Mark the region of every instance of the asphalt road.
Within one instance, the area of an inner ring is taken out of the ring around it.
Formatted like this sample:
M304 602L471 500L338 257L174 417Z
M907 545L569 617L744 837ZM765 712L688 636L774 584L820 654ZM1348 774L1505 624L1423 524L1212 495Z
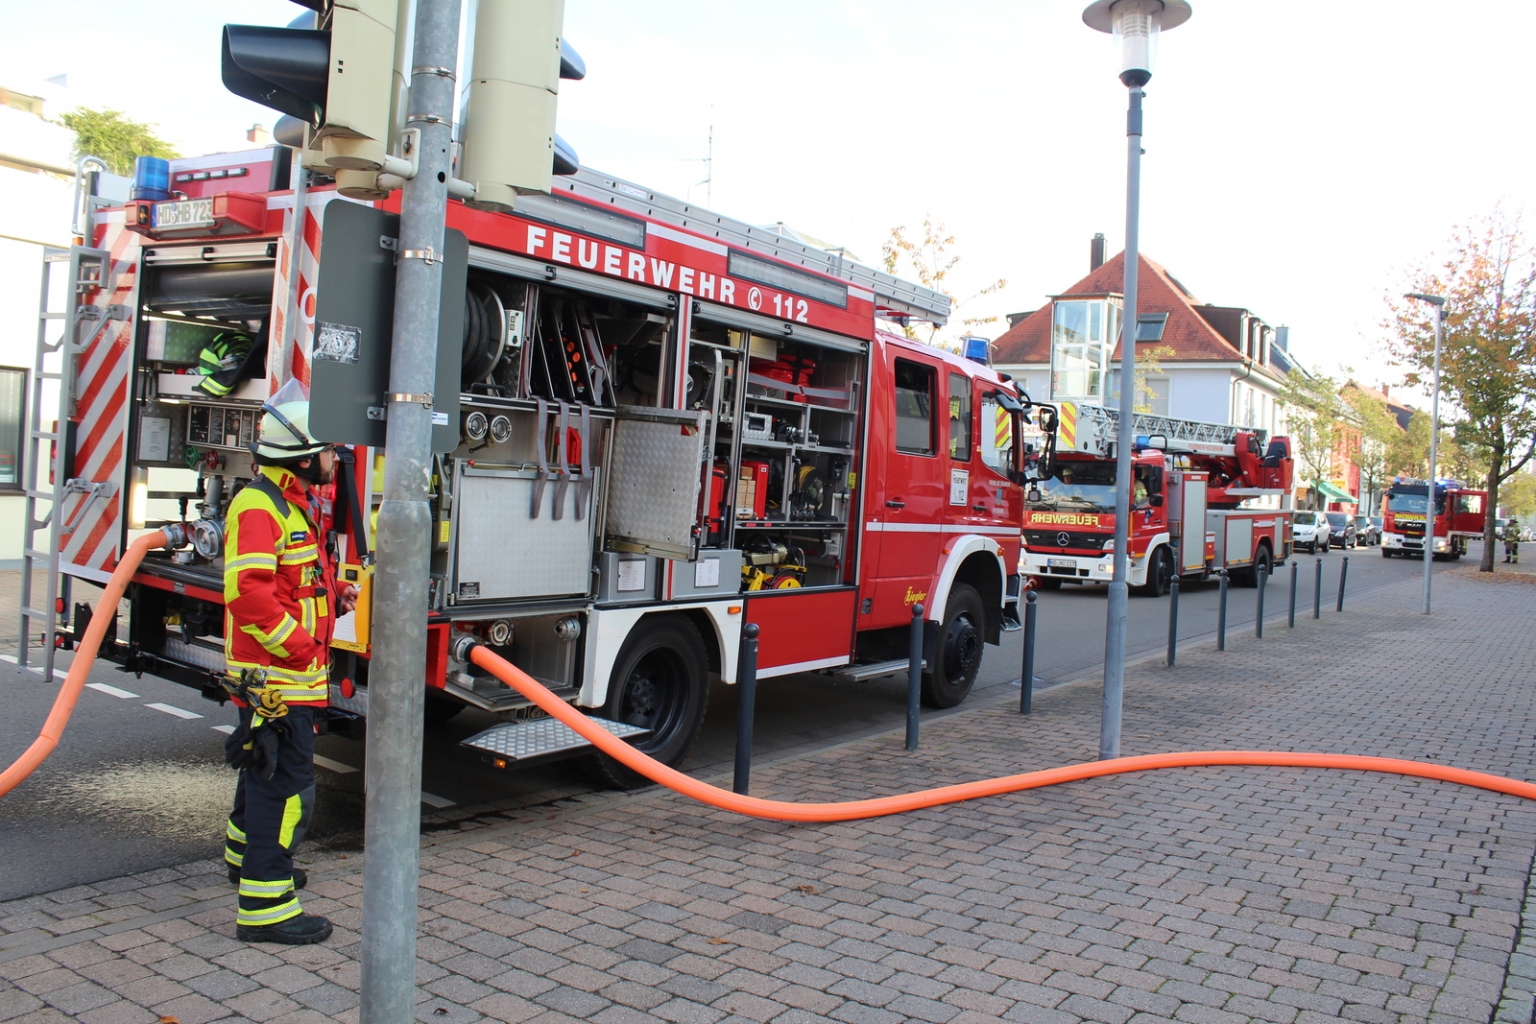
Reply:
M222 745L235 711L204 700L190 689L151 677L136 678L98 663L59 748L33 776L0 802L0 901L217 855L236 776L222 765ZM444 725L428 728L423 778L424 829L450 829L465 814L505 816L594 788L575 762L564 762L518 771L497 771L457 742L497 722L495 717L470 709ZM755 758L762 761L896 727L904 718L905 680L893 677L857 684L836 684L816 675L764 680L757 691ZM1069 587L1039 595L1037 687L1067 682L1102 666L1106 597L1103 586ZM361 848L365 742L322 736L317 740L318 798L309 841L335 851ZM8 764L31 744L58 688L0 662L0 764ZM685 767L709 777L729 773L734 753L736 689L716 684L701 737ZM1417 577L1421 562L1382 558L1375 548L1349 552L1348 604L1369 600L1371 590ZM1133 657L1154 655L1166 645L1169 599L1131 598L1127 652ZM1218 587L1212 583L1184 588L1179 607L1182 645L1214 644ZM986 651L977 691L1018 685L1023 637L1017 631ZM1229 593L1228 629L1252 631L1256 591L1233 587ZM1266 629L1283 629L1290 570L1283 567L1269 583ZM1343 552L1324 556L1323 614L1332 617ZM1314 558L1303 554L1298 617L1311 615ZM1477 564L1478 544L1460 563L1435 563L1437 571Z

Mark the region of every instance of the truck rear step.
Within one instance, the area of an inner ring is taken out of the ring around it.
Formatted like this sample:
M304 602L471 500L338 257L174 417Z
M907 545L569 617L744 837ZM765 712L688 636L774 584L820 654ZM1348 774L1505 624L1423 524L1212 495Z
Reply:
M909 661L904 659L890 661L850 665L832 670L828 673L834 680L841 682L863 682L890 675L906 673L909 669Z
M522 764L578 754L592 748L591 744L566 725L553 718L539 718L496 726L461 741L461 746L482 751L495 759ZM620 738L633 742L650 734L649 729L615 721L589 716L588 720Z

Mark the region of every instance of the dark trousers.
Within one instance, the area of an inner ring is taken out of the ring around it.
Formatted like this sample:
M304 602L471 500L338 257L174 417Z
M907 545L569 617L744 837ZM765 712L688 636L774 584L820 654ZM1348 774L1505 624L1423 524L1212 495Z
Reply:
M226 862L240 871L237 923L247 927L272 926L302 913L293 882L293 851L307 831L315 796L313 756L315 710L304 705L289 704L286 719L290 731L279 746L277 770L269 780L252 771L241 771L227 828ZM242 726L250 720L251 710L240 709Z

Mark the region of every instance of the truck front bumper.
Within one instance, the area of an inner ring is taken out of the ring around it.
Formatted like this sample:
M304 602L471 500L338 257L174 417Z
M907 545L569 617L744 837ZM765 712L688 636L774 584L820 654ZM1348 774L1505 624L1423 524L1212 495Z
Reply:
M1424 549L1423 536L1410 536L1393 533L1383 533L1381 543L1383 549L1402 551L1421 554ZM1447 538L1443 537L1435 537L1433 551L1437 553L1443 553L1449 550Z
M1021 571L1026 575L1069 582L1111 582L1113 578L1113 554L1108 552L1094 555L1078 554L1037 554L1026 549L1022 554ZM1145 581L1145 557L1132 556L1129 567L1129 584L1137 586L1143 585Z

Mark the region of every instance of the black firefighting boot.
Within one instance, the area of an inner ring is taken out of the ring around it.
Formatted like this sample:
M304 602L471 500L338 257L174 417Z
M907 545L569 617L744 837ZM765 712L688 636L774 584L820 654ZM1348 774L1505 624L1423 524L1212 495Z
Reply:
M330 937L334 926L324 916L301 914L276 924L263 926L250 926L236 925L236 937L243 942L269 942L292 945L303 945L319 943Z
M295 890L303 890L307 884L307 873L304 869L294 866L291 872ZM227 875L230 884L239 886L241 871L239 867L229 865Z

